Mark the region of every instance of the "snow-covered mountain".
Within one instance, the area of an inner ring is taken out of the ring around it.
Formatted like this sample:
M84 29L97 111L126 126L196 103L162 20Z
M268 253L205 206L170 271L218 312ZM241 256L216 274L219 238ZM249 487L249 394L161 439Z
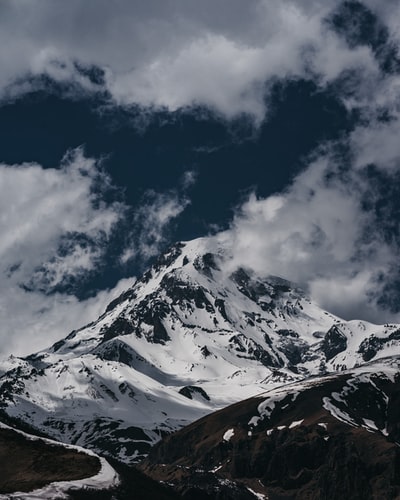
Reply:
M17 417L58 440L84 446L127 462L136 461L148 452L149 447L163 436L215 410L283 384L299 381L309 377L353 368L372 360L400 354L400 330L398 325L375 325L362 321L346 322L322 309L294 284L276 277L260 278L241 268L229 273L223 268L224 252L209 237L174 245L128 290L112 302L97 321L71 333L48 349L22 359L12 358L4 362L0 386L0 405L10 416Z

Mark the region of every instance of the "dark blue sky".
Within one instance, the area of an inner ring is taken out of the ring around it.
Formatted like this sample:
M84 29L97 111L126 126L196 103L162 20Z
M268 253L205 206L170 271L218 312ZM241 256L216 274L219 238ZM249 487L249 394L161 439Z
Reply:
M234 209L253 191L263 197L283 190L304 166L309 154L322 142L338 139L348 133L356 121L330 89L322 91L310 80L298 79L291 81L277 81L267 97L272 109L260 126L255 126L250 117L245 115L229 120L206 108L190 108L173 112L158 110L143 118L146 110L139 106L119 107L111 105L109 96L100 94L69 99L63 87L47 79L45 89L26 94L0 107L0 158L4 163L13 164L36 162L46 168L58 167L67 151L82 146L86 155L96 158L104 158L101 165L111 176L114 186L122 189L109 192L107 197L124 200L134 210L142 203L144 194L151 189L161 193L179 188L186 171L195 172L196 182L187 190L191 202L169 229L165 246L177 240L186 240L205 235L217 228L226 228L232 218ZM118 230L109 249L109 255L97 273L88 275L86 280L75 281L73 291L80 296L93 292L93 288L111 287L123 276L138 273L147 262L142 259L133 260L128 267L119 265L114 259L125 242Z
M360 318L377 322L400 321L400 146L400 62L399 13L397 0L316 0L246 1L234 0L151 0L145 3L134 0L84 2L44 0L21 4L16 0L0 1L0 203L0 313L0 346L4 352L36 350L96 317L113 297L127 287L162 250L175 241L210 235L228 247L232 266L247 266L260 275L273 274L298 282L325 308L347 319Z

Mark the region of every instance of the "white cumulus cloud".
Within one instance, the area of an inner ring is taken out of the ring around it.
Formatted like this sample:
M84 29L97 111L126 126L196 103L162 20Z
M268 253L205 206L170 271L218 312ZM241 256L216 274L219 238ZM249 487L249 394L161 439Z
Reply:
M171 110L195 104L206 105L229 117L245 112L261 120L265 112L265 82L271 79L309 77L313 74L322 85L335 79L345 70L355 69L362 70L365 78L374 81L377 77L377 65L370 47L350 47L327 26L326 19L341 2L332 0L323 2L314 1L284 0L277 2L258 0L251 2L219 0L190 1L176 0L154 0L147 2L121 0L112 2L104 0L94 2L41 0L40 2L3 0L0 5L0 90L27 90L25 76L47 74L59 81L73 80L89 91L99 87L79 71L76 64L96 65L105 71L105 87L116 101L122 104L136 103L146 106L165 106ZM380 9L382 16L392 20L400 17L393 3L390 8ZM19 85L15 88L15 79L19 79Z
M98 264L113 228L124 216L126 207L121 203L106 204L102 201L100 185L107 189L110 180L98 167L95 161L84 157L80 149L67 155L60 169L44 169L38 164L8 165L0 164L0 232L2 236L0 242L0 350L28 353L32 349L40 348L95 317L113 293L104 291L94 298L81 302L75 297L60 293L47 293L70 277L83 278ZM97 190L92 189L96 182Z
M340 161L332 157L330 151L325 151L294 179L290 187L282 193L265 198L257 198L253 193L236 213L229 230L216 236L230 248L232 258L226 263L228 272L238 266L254 269L260 276L277 275L298 283L310 291L312 297L328 310L348 319L360 318L378 322L399 319L400 315L392 313L379 301L399 256L397 247L385 241L380 231L373 211L365 211L362 201L370 186L357 169L342 173Z

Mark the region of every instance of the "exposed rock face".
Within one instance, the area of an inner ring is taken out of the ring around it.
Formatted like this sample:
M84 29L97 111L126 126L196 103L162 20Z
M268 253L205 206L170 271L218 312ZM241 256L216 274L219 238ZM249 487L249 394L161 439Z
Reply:
M186 386L179 390L179 393L183 395L189 399L193 399L197 396L209 401L210 399L206 392L200 387L192 386Z
M323 341L321 344L321 350L325 355L327 362L333 358L338 354L346 350L347 346L347 339L344 333L335 325L330 328L325 336Z
M364 500L383 498L395 499L400 497L400 449L397 443L400 439L399 426L399 405L400 378L397 362L378 366L370 365L368 370L359 370L290 385L231 406L197 421L186 428L166 438L155 446L148 457L141 465L141 469L152 477L172 484L184 498L200 498L203 491L206 498L246 498L250 490L273 500L293 499ZM245 494L242 488L249 488Z

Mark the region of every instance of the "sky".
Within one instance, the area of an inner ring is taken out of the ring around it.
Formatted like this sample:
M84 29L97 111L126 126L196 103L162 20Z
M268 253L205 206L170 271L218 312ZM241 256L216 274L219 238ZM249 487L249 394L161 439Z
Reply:
M176 241L210 235L231 250L227 271L242 265L262 276L277 275L302 285L321 306L346 319L363 319L378 323L400 321L400 141L400 6L397 0L340 1L336 0L202 0L95 0L1 0L0 9L0 355L24 355L43 348L100 315L109 301L129 286L160 252Z

